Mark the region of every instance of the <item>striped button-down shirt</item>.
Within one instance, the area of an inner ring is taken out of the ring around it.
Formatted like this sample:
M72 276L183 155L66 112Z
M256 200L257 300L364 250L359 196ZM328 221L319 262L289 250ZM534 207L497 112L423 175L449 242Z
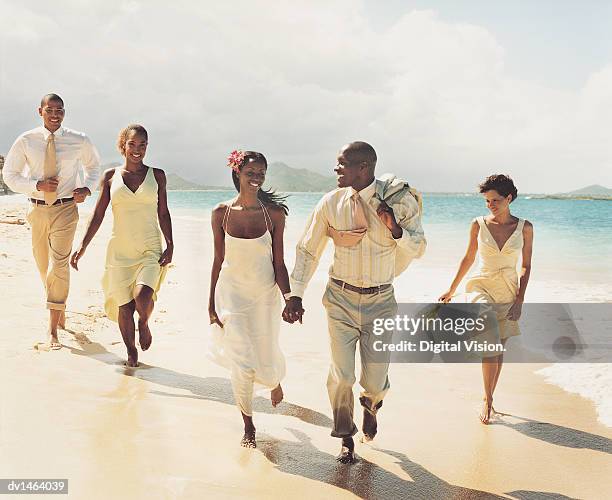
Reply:
M87 136L82 133L61 127L54 133L59 183L57 189L57 198L64 198L71 197L74 189L79 186L88 187L92 194L95 190L100 176L99 167L100 159L97 151ZM44 165L48 139L51 132L42 126L19 135L6 157L3 172L3 177L5 182L11 190L25 194L31 198L44 200L44 193L36 189L37 182L44 179ZM79 179L81 168L85 171L83 181Z
M422 256L426 243L423 230L418 213L418 205L414 197L408 194L393 204L393 208L395 219L402 229L402 236L395 240L390 231L379 218L376 212L380 202L374 195L376 191L376 180L359 192L368 222L368 229L364 237L357 245L350 247L335 246L333 262L329 270L330 276L355 286L368 287L391 283L395 275L395 258L397 247L401 246L404 251L416 257ZM291 276L291 295L302 297L309 281L314 273L328 240L328 226L340 230L354 229L352 218L351 197L355 190L349 187L337 189L323 196L308 220L305 231L297 245L295 266Z

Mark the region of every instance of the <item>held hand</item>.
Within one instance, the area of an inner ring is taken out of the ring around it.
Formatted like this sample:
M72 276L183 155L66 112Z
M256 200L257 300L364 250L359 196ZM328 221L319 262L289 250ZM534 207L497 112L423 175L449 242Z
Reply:
M158 262L159 262L160 266L165 266L171 263L173 254L173 246L170 246L165 249L160 258Z
M397 223L392 208L388 206L386 202L381 201L377 209L377 214L380 219L385 225L392 233L395 239L401 237L402 233L402 229Z
M78 271L78 263L79 259L83 256L85 252L85 248L81 246L78 250L73 253L71 257L70 263L73 268Z
M297 319L297 318L295 314L291 312L288 301L287 301L285 306L282 312L282 317L283 321L288 322L286 323L293 324Z
M56 192L59 182L58 176L53 176L55 177L50 177L44 180L39 180L36 185L36 190L44 192Z
M455 292L454 290L450 289L449 290L442 294L438 299L439 302L447 303L450 302Z
M91 194L89 188L85 187L80 187L82 188L77 188L73 190L73 197L76 203L80 203L84 202L87 196Z
M293 321L290 320L290 317L289 310L287 302L282 312L282 320L290 324L293 324Z
M287 302L282 316L285 321L291 324L298 320L301 325L305 310L302 306L302 300L300 297L292 296Z
M215 324L219 326L220 328L224 327L215 311L215 310L214 306L213 308L209 308L209 315L210 325Z
M522 305L523 301L519 299L517 299L513 304L509 310L508 314L507 315L507 319L514 321L519 321L517 320L521 317L522 311Z

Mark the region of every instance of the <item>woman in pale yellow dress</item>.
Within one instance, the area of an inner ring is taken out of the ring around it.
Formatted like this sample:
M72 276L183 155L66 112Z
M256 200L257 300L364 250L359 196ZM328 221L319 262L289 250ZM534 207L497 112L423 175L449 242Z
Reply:
M471 277L466 284L466 290L472 302L485 302L495 305L501 343L505 345L507 339L520 334L518 323L530 274L533 238L533 226L529 221L513 216L510 212L510 204L517 196L517 190L511 178L504 175L491 175L478 188L484 196L491 215L476 218L471 223L469 245L449 290L440 296L439 301L449 302L455 293L458 286L473 264L478 252L480 263L480 267L476 275ZM494 354L482 359L482 369L485 394L480 419L485 424L489 423L493 407L493 394L499 378L503 362L503 354ZM519 255L522 259L520 275L516 272Z
M130 125L119 133L118 148L125 159L123 166L107 170L102 179L99 198L80 247L72 256L70 265L78 271L78 262L102 223L107 207L111 202L113 214L113 230L107 249L105 273L102 281L105 297L105 310L108 317L118 323L127 351L127 367L138 367L138 352L135 341L134 311L138 313L138 327L140 348L144 351L151 347L152 337L148 324L167 265L172 261L173 247L171 220L167 205L166 178L163 170L146 166L143 162L148 142L148 132L140 125ZM162 251L160 228L167 247Z

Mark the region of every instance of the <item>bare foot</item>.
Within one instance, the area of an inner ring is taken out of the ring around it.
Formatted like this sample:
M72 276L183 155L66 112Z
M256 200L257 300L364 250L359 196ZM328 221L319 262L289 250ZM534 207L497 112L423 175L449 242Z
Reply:
M256 448L255 429L253 428L254 429L245 430L245 432L240 442L240 445L245 448Z
M271 402L273 407L275 407L283 400L284 396L284 394L281 386L279 382L279 385L271 391Z
M487 402L486 398L483 402L483 406L479 417L481 422L486 425L489 423L491 417L492 405L492 400Z
M363 415L363 423L362 427L363 435L362 442L369 442L373 440L377 433L377 419L375 414L374 416L371 412L364 408Z
M152 340L152 335L147 322L139 319L138 324L139 338L139 342L141 347L144 352L151 346Z
M365 396L361 396L359 399L360 403L364 409L363 414L363 426L362 424L363 437L361 438L361 442L368 442L373 440L377 433L377 419L376 414L370 411L369 409L371 406L371 400ZM376 411L382 407L382 401L380 401L375 407Z
M336 457L336 461L343 464L352 464L355 462L354 447L354 442L352 438L342 438L342 445L340 454Z
M48 345L50 350L58 350L62 348L62 344L59 341L57 331L52 331L50 330L48 334L49 336L48 341Z
M138 367L138 352L135 346L131 347L128 347L127 350L128 354L128 358L125 364L128 367Z

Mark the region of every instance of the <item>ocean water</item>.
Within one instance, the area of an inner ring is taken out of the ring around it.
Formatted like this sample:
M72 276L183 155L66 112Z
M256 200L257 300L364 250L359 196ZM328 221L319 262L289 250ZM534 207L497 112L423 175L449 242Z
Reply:
M520 197L511 205L513 214L534 223L534 264L540 275L558 281L569 279L597 285L612 284L612 201L594 200L563 200ZM467 239L470 222L474 217L488 213L482 196L477 194L449 194L425 193L423 197L424 214L423 225L429 241L428 253L434 253L436 262L443 266L445 258L453 266L457 265L467 245ZM211 209L219 202L232 198L236 193L229 191L177 191L169 193L169 204L174 216L200 218L208 223ZM322 195L321 193L291 193L287 200L290 210L287 237L298 238L306 222L307 218ZM288 246L292 246L293 241L287 241Z
M558 282L573 282L600 288L612 284L612 201L539 199L521 196L511 206L513 214L531 221L534 226L534 246L532 274L538 278ZM482 196L477 194L452 194L424 193L423 198L424 209L423 224L428 242L427 256L428 264L446 268L456 268L467 246L470 221L475 217L488 213ZM237 194L233 191L172 191L167 194L172 217L201 222L203 231L209 231L211 209L218 203L232 198ZM291 248L300 236L309 215L323 193L289 193L287 201L290 211L287 221L286 247ZM89 197L82 207L86 211L92 210L95 203L95 197ZM8 201L17 197L9 196L0 198Z

